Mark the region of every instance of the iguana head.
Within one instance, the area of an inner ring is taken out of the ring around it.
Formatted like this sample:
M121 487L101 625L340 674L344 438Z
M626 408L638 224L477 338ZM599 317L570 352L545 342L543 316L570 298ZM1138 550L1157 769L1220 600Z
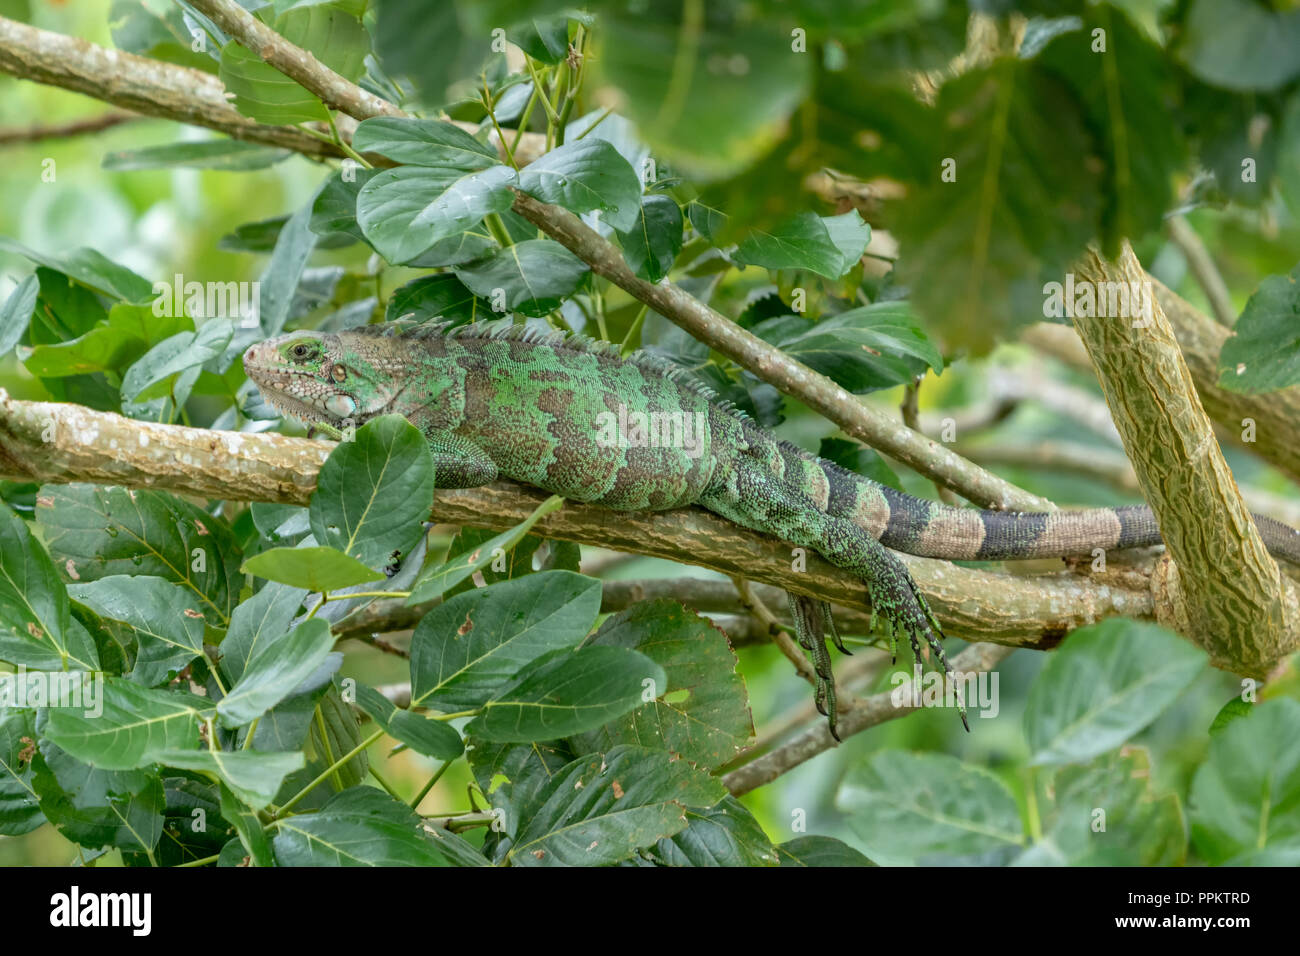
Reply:
M339 334L295 332L264 341L249 348L243 358L245 371L267 400L282 413L309 423L324 423L340 427L347 423L358 424L386 410L400 389L398 369L386 368L383 357L372 348L359 348Z

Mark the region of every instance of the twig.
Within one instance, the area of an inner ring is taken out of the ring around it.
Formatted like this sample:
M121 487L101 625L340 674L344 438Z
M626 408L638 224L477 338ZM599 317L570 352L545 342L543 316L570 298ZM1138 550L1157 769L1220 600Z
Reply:
M0 129L0 146L36 142L48 139L69 138L99 132L121 124L139 121L142 117L126 113L112 112L59 124L36 125L23 129Z
M1218 322L1226 327L1232 327L1237 319L1230 293L1205 244L1183 216L1173 216L1168 221L1168 230L1170 238L1183 254L1192 273L1201 287Z

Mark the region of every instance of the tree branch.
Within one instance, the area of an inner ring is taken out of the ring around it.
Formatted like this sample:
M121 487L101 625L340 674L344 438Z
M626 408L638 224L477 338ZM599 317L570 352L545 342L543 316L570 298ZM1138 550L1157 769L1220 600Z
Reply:
M37 482L95 482L236 501L267 501L306 506L331 443L269 434L236 433L142 422L69 404L17 401L0 391L0 477ZM958 567L943 561L899 555L952 635L1022 646L1052 647L1070 630L1112 615L1151 617L1154 608L1143 573L1134 571L1124 576L1087 576L1066 572L1030 577ZM866 614L870 609L861 580L810 553L805 571L795 571L790 545L741 528L700 508L666 512L617 512L597 506L570 503L537 525L541 535L692 564L824 599ZM547 493L507 481L480 488L438 491L433 510L434 519L465 526L507 529L526 519Z
M1167 549L1167 559L1158 564L1156 618L1205 648L1216 666L1263 678L1282 656L1300 645L1300 616L1295 588L1281 574L1261 539L1219 448L1171 326L1158 302L1152 301L1149 324L1118 317L1075 317L1074 323L1098 373L1102 387L1145 497L1155 511ZM1147 289L1144 271L1127 243L1117 262L1109 262L1090 251L1078 271L1101 289L1111 282Z

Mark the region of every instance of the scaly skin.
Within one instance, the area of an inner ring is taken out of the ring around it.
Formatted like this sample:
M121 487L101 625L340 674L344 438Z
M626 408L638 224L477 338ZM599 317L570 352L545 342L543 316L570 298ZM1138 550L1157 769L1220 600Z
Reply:
M875 613L894 635L906 634L917 657L924 640L947 672L937 619L892 549L919 555L957 560L1060 557L1161 543L1154 518L1146 506L1019 514L946 507L880 485L777 439L662 360L643 353L624 359L604 343L507 327L489 333L483 326L399 328L388 324L330 334L295 332L252 346L244 356L245 370L270 402L289 416L338 428L387 413L401 414L424 432L434 456L438 487L474 487L504 476L576 500L622 510L663 510L698 504L737 523L812 550L864 580ZM817 703L835 731L836 705L825 633L839 645L826 603L791 595L798 642L810 653L818 676ZM611 440L610 422L637 415L676 414L703 427L674 444L639 446ZM1300 563L1300 533L1267 517L1255 518L1272 553Z

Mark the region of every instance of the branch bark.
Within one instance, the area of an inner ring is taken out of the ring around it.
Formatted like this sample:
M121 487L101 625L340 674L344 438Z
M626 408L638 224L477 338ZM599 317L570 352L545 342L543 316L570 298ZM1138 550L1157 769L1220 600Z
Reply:
M1079 266L1079 273L1102 289L1110 282L1147 290L1152 310L1149 324L1118 317L1075 317L1074 324L1090 356L1144 494L1156 514L1168 552L1157 567L1156 618L1205 648L1216 666L1263 678L1284 654L1300 646L1300 616L1295 588L1282 575L1263 543L1224 460L1169 321L1145 284L1146 274L1127 243L1116 263L1090 252Z

